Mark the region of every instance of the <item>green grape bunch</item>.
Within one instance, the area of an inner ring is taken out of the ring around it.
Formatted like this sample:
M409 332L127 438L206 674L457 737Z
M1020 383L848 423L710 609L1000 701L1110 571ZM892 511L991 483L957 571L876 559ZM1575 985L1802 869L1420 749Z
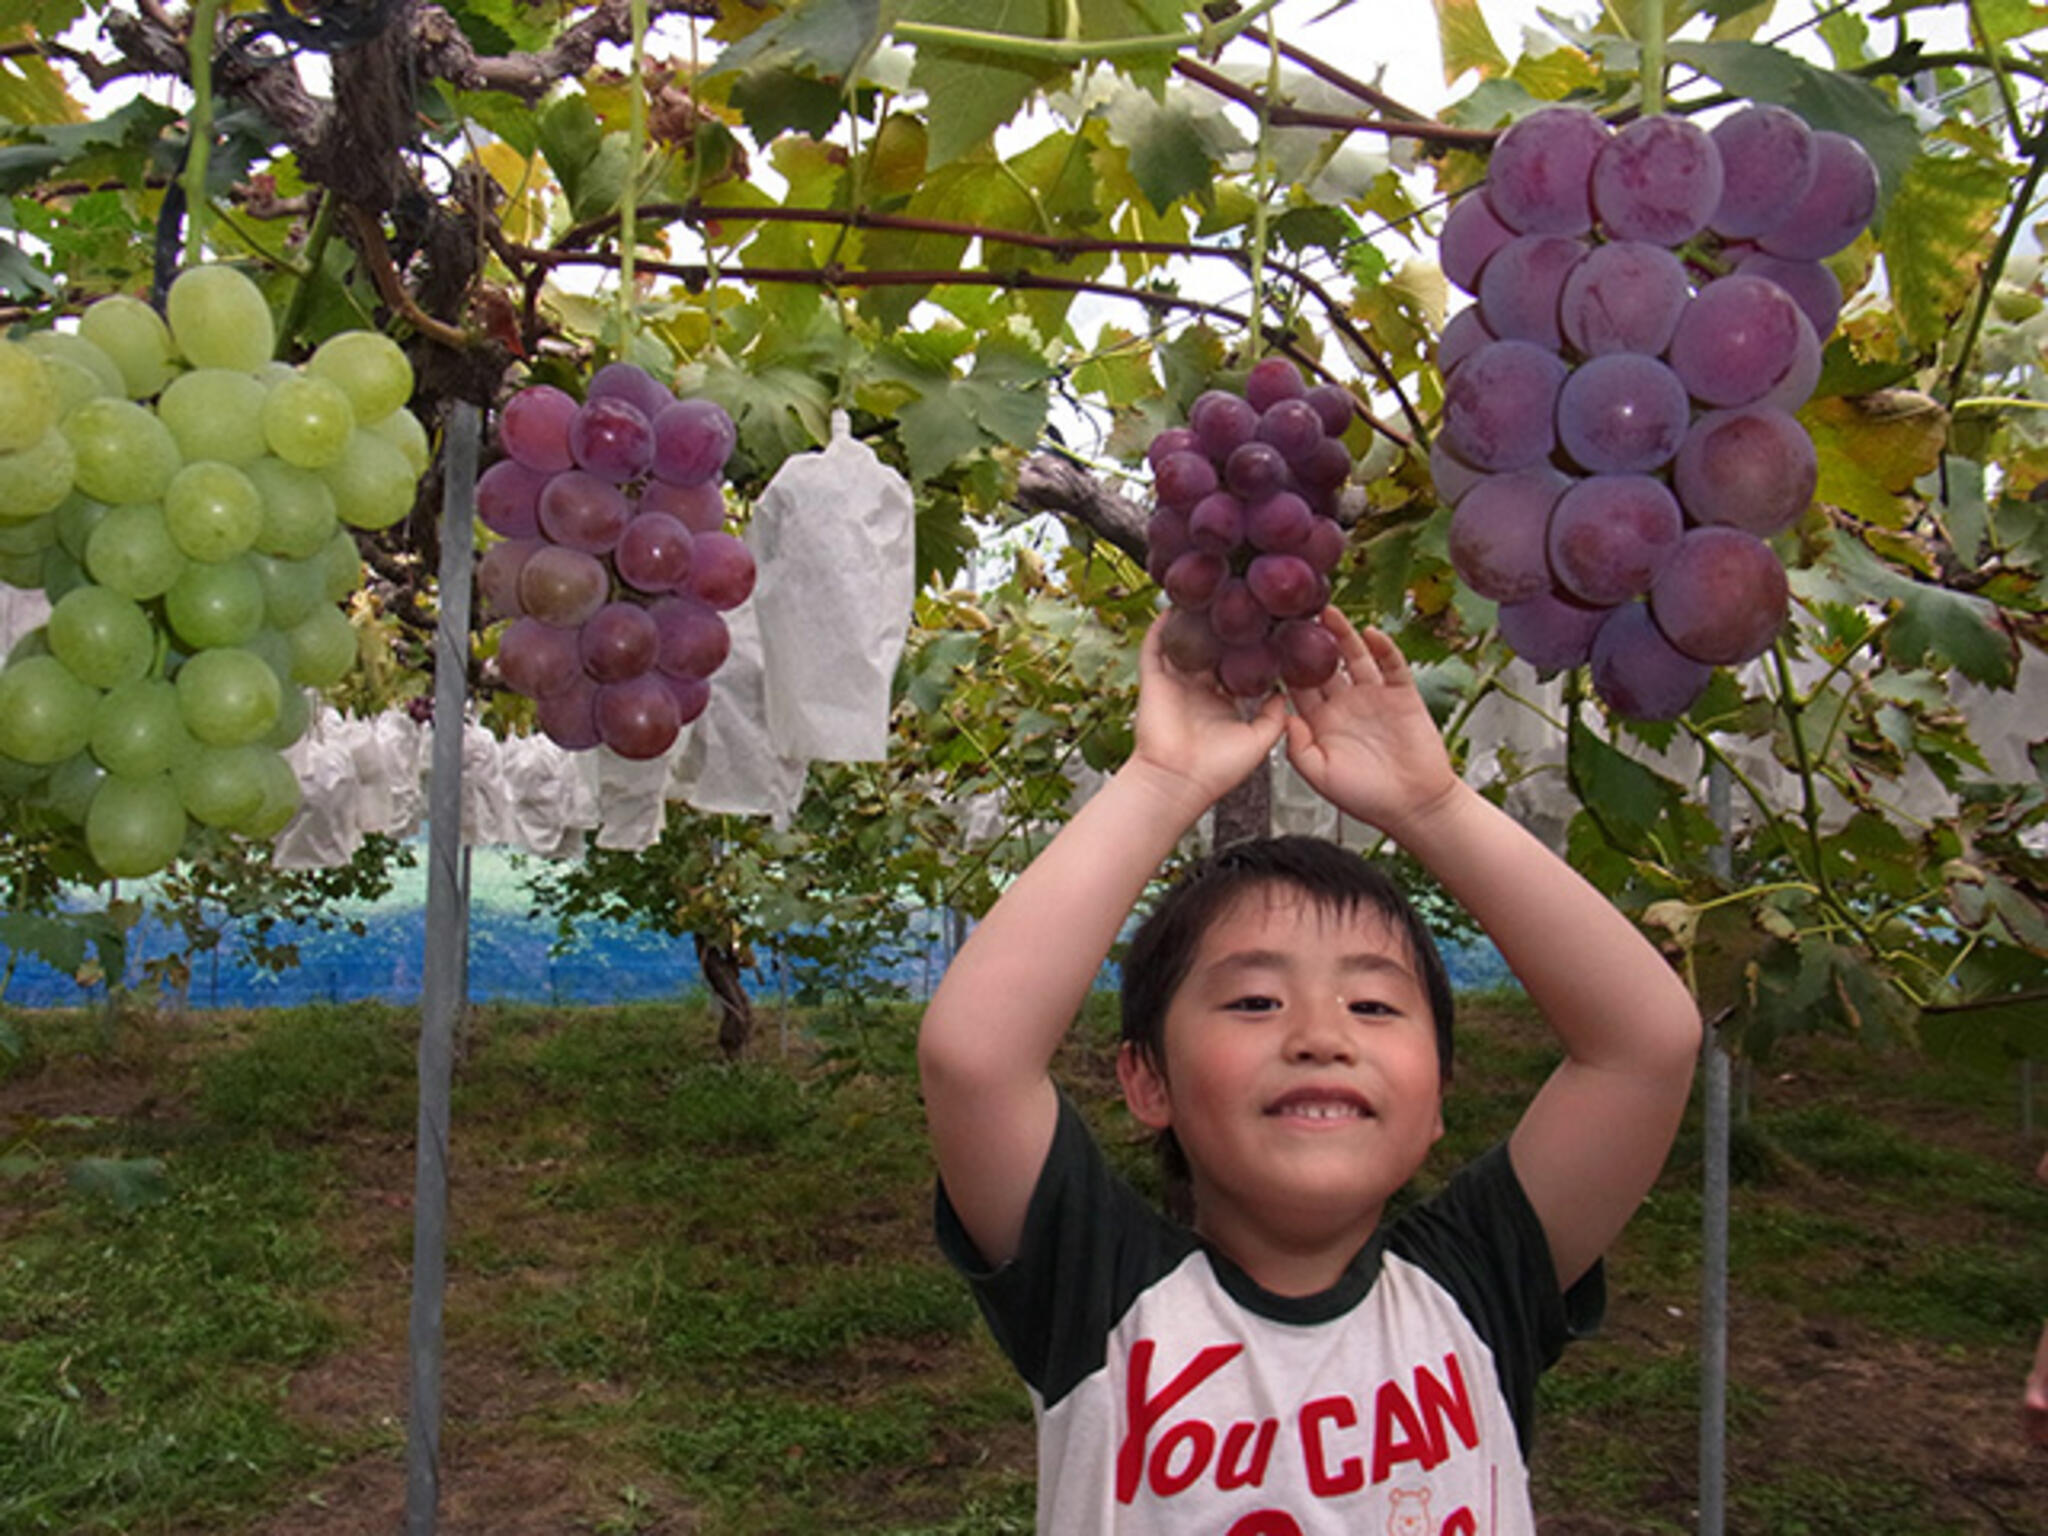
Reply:
M146 877L177 857L200 826L259 841L276 836L299 809L300 784L283 755L310 723L312 692L336 686L355 667L359 645L345 605L363 583L355 532L388 527L409 514L431 454L427 434L408 406L415 385L409 360L390 337L361 329L331 336L300 366L273 361L276 338L268 303L252 280L230 266L188 268L169 287L163 314L129 295L111 295L86 308L75 330L40 330L0 342L0 582L47 595L49 618L16 642L0 666L0 797L78 834L94 869L108 877Z

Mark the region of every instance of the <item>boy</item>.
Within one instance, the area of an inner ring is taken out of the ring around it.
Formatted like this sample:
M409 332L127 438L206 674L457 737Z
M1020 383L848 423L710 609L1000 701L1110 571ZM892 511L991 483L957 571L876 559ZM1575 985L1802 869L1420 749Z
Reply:
M1294 1536L1317 1532L1534 1533L1524 1465L1535 1376L1602 1306L1599 1258L1653 1183L1685 1108L1701 1030L1692 997L1653 948L1579 876L1458 779L1401 654L1384 634L1356 631L1333 609L1324 613L1344 663L1325 687L1269 699L1249 720L1212 684L1176 672L1146 636L1133 753L978 924L935 993L920 1028L920 1068L940 1179L940 1238L1032 1392L1039 1420L1039 1531ZM1459 1174L1439 1198L1382 1226L1382 1213L1440 1135L1449 1000L1428 935L1353 855L1317 859L1292 839L1224 854L1167 906L1192 917L1133 940L1119 1076L1130 1111L1183 1154L1194 1203L1191 1227L1161 1217L1111 1173L1047 1069L1131 908L1164 858L1211 804L1257 767L1284 732L1294 766L1320 795L1403 845L1484 925L1568 1053L1505 1143Z

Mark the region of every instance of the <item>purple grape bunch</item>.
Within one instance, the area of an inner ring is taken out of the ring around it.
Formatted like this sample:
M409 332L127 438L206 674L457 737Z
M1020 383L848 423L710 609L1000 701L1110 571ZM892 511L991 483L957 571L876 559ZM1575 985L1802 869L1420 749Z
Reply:
M735 426L725 409L709 399L681 398L637 365L617 361L595 372L583 401L552 385L530 385L511 396L500 413L498 436L504 455L478 478L477 516L498 538L478 561L478 584L490 616L509 619L497 647L500 673L512 688L535 701L537 722L546 736L572 752L602 745L630 760L658 758L708 704L710 679L729 654L730 636L724 616L749 598L757 575L749 546L727 530L722 475L735 443Z
M1875 214L1880 186L1873 161L1856 141L1771 104L1746 104L1708 129L1676 115L1644 116L1617 130L1577 106L1544 107L1510 127L1494 146L1485 182L1454 203L1440 236L1445 277L1475 300L1447 322L1438 351L1446 401L1430 464L1438 494L1453 507L1448 549L1455 572L1475 592L1496 602L1504 642L1543 672L1590 664L1593 688L1619 715L1647 720L1676 718L1699 696L1717 666L1739 664L1768 650L1790 611L1787 575L1767 540L1796 524L1810 506L1819 478L1814 444L1794 414L1812 393L1844 295L1823 259L1851 245Z
M1355 412L1351 393L1335 383L1307 385L1297 367L1285 357L1267 357L1249 368L1242 394L1219 388L1205 391L1191 404L1186 425L1164 429L1147 446L1156 503L1147 525L1147 569L1171 600L1162 639L1168 659L1185 672L1213 675L1224 690L1240 698L1261 698L1277 686L1316 687L1328 680L1338 666L1337 642L1319 621L1346 538L1335 516L1338 492L1352 470L1352 455L1341 439Z

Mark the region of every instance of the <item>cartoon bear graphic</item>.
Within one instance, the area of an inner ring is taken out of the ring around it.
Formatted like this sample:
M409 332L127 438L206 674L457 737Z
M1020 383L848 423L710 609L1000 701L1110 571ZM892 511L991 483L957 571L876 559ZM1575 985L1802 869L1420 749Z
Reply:
M1387 1528L1388 1536L1432 1536L1433 1528L1429 1521L1428 1508L1430 1493L1427 1488L1409 1489L1394 1488L1389 1490L1390 1510Z

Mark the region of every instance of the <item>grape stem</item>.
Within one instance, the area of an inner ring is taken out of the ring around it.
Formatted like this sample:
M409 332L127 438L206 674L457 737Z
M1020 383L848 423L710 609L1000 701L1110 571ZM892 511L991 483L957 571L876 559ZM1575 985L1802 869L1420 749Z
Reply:
M1257 0L1243 11L1195 31L1092 40L1034 37L929 23L900 21L890 29L898 42L1000 57L1027 59L1063 65L1194 51L1211 53L1276 8L1281 0Z
M620 259L617 310L621 351L633 336L638 319L634 295L639 181L646 149L645 39L648 26L648 0L630 0L630 66L627 171L622 190L619 218Z
M1656 115L1663 111L1665 100L1667 21L1665 0L1642 0L1640 19L1642 34L1639 57L1640 87L1644 115Z
M209 210L208 191L210 152L213 134L212 60L215 38L215 22L220 0L194 0L190 13L187 45L190 83L195 97L188 116L188 145L183 177L187 208L187 233L183 264L190 267L203 259L205 227Z

